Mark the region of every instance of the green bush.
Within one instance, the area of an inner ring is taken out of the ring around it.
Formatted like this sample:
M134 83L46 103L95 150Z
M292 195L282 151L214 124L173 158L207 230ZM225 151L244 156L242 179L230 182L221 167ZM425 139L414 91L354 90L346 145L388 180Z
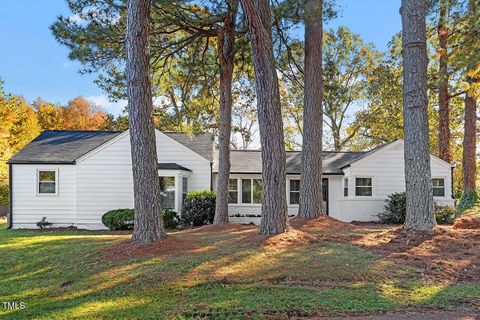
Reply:
M164 209L162 212L163 219L165 228L170 229L174 229L177 227L178 223L178 218L177 214L174 210L170 209Z
M9 204L9 186L7 185L0 185L0 206L8 206Z
M457 209L447 205L439 205L435 204L435 214L436 220L438 224L443 225L453 224L459 213Z
M406 192L400 192L389 195L385 201L386 203L385 207L385 211L378 214L379 222L385 224L403 224L405 220L406 214Z
M188 193L185 199L184 204L182 211L182 215L181 220L182 224L187 226L191 225L196 226L204 225L209 223L213 223L214 216L215 212L216 194L214 192L205 190L207 191L196 191Z
M36 225L41 229L45 229L51 226L53 224L49 222L46 219L46 217L44 217L39 221L38 221Z
M106 212L102 217L102 222L108 229L113 230L129 230L133 229L135 216L134 213L134 209L117 209ZM163 219L165 228L169 229L173 229L177 227L178 223L178 219L177 214L174 210L168 209L164 209L162 212Z
M134 209L115 209L117 210L112 210L105 213L102 217L102 222L108 229L113 230L129 230L133 229L134 223Z
M387 224L402 224L405 222L406 214L406 192L400 192L389 195L386 201L385 210L381 213L377 214L380 223ZM452 224L455 220L458 215L458 209L445 205L439 205L435 204L435 217L438 224Z
M479 196L476 191L472 191L463 194L459 204L458 207L461 212L463 212L474 207L479 200Z

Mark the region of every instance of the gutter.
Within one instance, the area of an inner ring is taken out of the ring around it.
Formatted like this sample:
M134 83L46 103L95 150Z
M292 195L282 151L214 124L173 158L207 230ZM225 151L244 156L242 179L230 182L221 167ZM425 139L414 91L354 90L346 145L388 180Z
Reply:
M13 215L13 177L12 172L13 174L13 168L11 163L9 163L9 210L7 217L7 229L11 229L13 225L12 219Z

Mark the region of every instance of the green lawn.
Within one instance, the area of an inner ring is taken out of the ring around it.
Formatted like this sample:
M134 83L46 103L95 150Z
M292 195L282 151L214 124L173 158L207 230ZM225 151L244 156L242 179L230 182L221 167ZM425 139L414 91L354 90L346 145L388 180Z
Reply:
M213 232L183 231L171 234L170 244L178 240L179 250L147 258L135 258L124 261L113 261L106 257L106 247L127 239L130 235L82 231L41 232L17 230L13 231L5 230L5 224L0 224L0 302L25 302L25 309L9 310L0 305L0 319L123 319L187 319L198 318L231 319L260 319L268 315L285 316L289 315L360 314L381 312L415 306L425 306L431 308L460 308L467 302L480 300L480 284L452 284L430 283L423 280L421 270L388 262L381 257L348 243L322 242L291 248L272 248L244 239L255 238L255 230L248 228L230 232L220 231Z

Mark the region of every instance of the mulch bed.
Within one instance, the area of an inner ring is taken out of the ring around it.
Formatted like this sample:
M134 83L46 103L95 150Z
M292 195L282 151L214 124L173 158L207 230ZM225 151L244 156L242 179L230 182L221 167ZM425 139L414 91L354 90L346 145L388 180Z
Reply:
M453 226L454 229L479 229L480 231L480 213L476 213L478 214L466 215L461 217L456 220Z
M323 242L336 242L354 245L384 257L385 260L414 267L420 269L426 279L439 282L451 283L466 282L477 282L480 277L480 230L464 229L442 226L437 227L433 233L422 233L407 231L400 227L383 226L367 224L355 225L339 221L329 217L322 217L312 220L295 217L290 219L290 227L288 231L282 234L273 236L266 236L258 234L258 226L242 225L232 223L225 225L211 225L179 231L166 239L152 244L137 244L130 241L122 241L104 249L106 253L106 259L113 261L119 261L144 257L149 258L172 254L185 254L200 253L215 249L215 244L211 247L205 247L201 240L204 235L230 233L238 236L225 240L237 244L252 246L261 246L269 250L282 250L306 246L312 243ZM373 229L378 231L369 232Z

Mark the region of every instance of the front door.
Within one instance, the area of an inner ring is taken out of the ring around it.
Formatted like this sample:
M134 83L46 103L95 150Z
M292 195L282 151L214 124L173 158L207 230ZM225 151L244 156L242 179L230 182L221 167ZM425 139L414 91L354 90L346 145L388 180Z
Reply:
M322 196L323 200L322 207L323 205L322 211L326 213L327 216L329 214L328 197L328 178L322 178Z

